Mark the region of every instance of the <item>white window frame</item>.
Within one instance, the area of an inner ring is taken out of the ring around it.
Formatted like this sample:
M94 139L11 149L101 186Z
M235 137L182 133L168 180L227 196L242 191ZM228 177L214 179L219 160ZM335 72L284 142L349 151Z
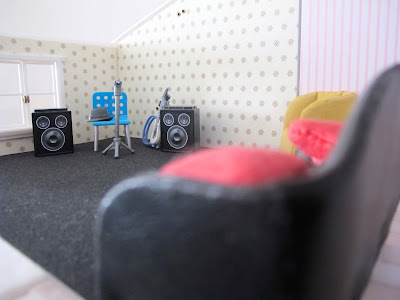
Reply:
M40 64L42 62L48 64L50 63L54 65L55 75L55 91L56 99L55 108L65 108L66 106L65 100L64 83L63 62L65 61L65 57L55 56L41 56L29 55L7 54L0 54L0 60L19 61L25 63L36 63ZM32 125L28 122L23 126L18 126L0 129L0 140L7 140L28 137L32 137ZM32 112L28 111L28 109L24 109L24 114L25 120L30 120L28 114ZM25 74L21 74L23 81L24 81Z

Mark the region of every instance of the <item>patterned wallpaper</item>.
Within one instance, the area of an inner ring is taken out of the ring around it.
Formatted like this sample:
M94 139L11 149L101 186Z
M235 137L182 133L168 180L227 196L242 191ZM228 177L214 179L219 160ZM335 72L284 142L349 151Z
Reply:
M5 37L0 37L0 53L10 53L28 55L43 55L50 56L52 55L65 57L64 66L64 78L65 100L68 108L72 113L74 140L75 144L93 141L94 137L93 125L85 122L92 107L92 95L95 91L112 90L113 86L113 82L117 77L118 70L117 63L117 49L112 47L105 47L74 44ZM3 155L34 150L32 137L5 141L0 141L0 155ZM104 126L100 128L100 139L113 136L113 128L104 128Z
M119 49L119 76L128 95L128 103L131 107L130 118L134 125L133 136L140 137L144 123L150 114L155 114L155 108L165 88L170 87L171 101L173 105L195 105L201 108L201 146L210 147L222 145L240 144L250 146L279 147L284 116L288 103L296 97L297 79L298 29L299 0L242 0L238 1L192 0L181 0L166 9L121 41Z
M242 0L238 1L180 0L160 13L124 39L118 47L105 47L5 37L0 37L0 53L10 53L64 56L65 97L68 108L72 111L75 144L93 141L93 127L85 121L91 109L91 96L94 91L112 90L113 81L118 78L123 81L123 89L128 95L129 118L132 122L131 137L141 137L145 121L151 114L155 114L155 108L165 88L169 87L172 105L197 105L201 112L201 146L210 147L235 144L279 147L284 115L288 103L296 97L298 40L298 0ZM33 151L33 138L0 141L0 155L29 151ZM105 129L101 127L100 140L113 135L112 128Z

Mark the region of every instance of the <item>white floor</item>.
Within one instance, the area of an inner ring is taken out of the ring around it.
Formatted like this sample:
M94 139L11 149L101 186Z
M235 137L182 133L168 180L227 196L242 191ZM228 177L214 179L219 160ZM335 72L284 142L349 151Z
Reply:
M400 206L399 206L393 220L389 234L381 251L380 256L375 266L368 286L364 293L362 300L400 300Z
M3 300L59 300L82 300L82 298L72 290L51 275L0 237L0 299Z
M5 300L70 300L82 300L82 298L72 290L47 272L0 237L0 299ZM363 295L362 300L400 300L400 206L394 217L389 235L383 247L379 258L374 268L369 285Z

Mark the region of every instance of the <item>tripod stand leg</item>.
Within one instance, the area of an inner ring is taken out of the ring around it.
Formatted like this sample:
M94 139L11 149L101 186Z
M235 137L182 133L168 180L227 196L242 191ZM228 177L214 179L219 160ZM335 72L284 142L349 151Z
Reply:
M121 141L120 143L120 139L114 139L115 148L114 146L115 153L114 154L114 158L118 158L119 156L119 148Z
M135 150L132 149L132 148L125 144L126 143L121 142L121 144L124 148L128 150L132 153L136 152L135 151Z
M129 125L124 125L125 132L126 144L127 144L130 149L131 147L131 140L129 130Z
M106 149L101 152L104 154L106 154L107 151L111 149L114 145L113 141Z

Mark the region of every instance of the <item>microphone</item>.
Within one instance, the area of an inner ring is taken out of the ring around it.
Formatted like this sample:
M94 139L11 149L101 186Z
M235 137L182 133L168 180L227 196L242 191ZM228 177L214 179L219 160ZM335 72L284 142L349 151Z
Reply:
M120 80L116 80L114 84L114 96L121 96L121 90L122 82Z

